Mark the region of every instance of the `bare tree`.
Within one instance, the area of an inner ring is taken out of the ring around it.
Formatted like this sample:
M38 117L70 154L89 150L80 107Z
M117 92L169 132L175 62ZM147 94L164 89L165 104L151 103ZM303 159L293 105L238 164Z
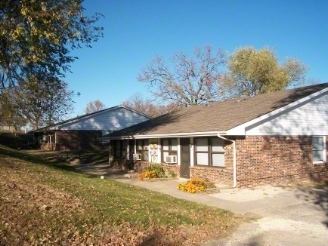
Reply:
M85 113L88 114L99 111L105 108L105 105L99 100L94 100L96 101L92 101L88 103L86 109L85 108Z
M165 114L174 110L178 108L177 104L172 103L168 105L159 105L153 104L151 100L149 99L144 99L142 95L138 93L132 96L127 100L122 103L123 106L126 106L135 110L139 112L143 113L152 117L156 117L160 115Z
M182 52L176 53L170 60L169 66L161 57L157 56L141 71L137 78L141 82L145 82L149 83L151 91L155 98L161 99L165 104L170 103L174 103L181 107L207 103L214 101L219 100L220 96L218 92L218 79L220 76L220 67L225 64L225 53L221 50L215 53L212 50L211 46L205 46L203 49L199 48L195 48L193 54L194 56L191 58L186 54Z

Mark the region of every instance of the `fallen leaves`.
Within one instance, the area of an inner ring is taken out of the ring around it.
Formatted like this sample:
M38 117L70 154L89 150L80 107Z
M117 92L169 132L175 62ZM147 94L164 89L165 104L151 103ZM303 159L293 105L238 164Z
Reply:
M197 245L210 237L217 237L230 230L240 220L230 213L220 210L187 202L132 186L126 185L109 180L102 180L69 171L64 171L45 166L30 163L24 160L0 155L0 245L94 245Z

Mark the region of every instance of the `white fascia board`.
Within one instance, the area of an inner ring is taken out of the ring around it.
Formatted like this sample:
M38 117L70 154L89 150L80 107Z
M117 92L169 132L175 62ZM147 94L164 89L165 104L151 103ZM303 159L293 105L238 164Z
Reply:
M110 137L109 139L113 140L126 139L145 139L162 138L181 137L198 137L213 136L217 136L218 134L222 135L226 135L226 132L224 131L211 131L209 132L200 132L182 133L164 134L160 134L142 135L122 136L118 137Z
M124 109L129 110L131 112L138 114L147 118L148 119L152 119L154 118L148 115L137 111L133 109L123 105L120 105L122 106L118 106Z
M246 135L246 127L252 125L276 115L283 112L304 102L309 101L312 99L317 97L327 92L328 88L324 88L326 89L321 90L306 97L300 99L283 107L277 109L259 117L240 125L231 129L227 131L227 135L235 135L237 136L242 135Z

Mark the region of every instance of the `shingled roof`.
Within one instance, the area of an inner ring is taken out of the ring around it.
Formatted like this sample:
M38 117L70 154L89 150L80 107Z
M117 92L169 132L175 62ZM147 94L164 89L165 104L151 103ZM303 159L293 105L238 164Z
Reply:
M124 137L129 137L141 135L154 135L187 133L202 132L213 132L211 131L223 132L266 114L285 106L319 91L328 88L328 83L303 87L294 89L268 93L251 97L246 97L218 102L214 102L207 105L201 105L184 108L135 125L112 133L108 135L109 138Z

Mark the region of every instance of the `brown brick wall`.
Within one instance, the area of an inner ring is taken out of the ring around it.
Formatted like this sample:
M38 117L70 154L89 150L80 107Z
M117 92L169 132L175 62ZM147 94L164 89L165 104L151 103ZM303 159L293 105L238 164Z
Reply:
M180 175L180 166L176 164L173 164L161 163L162 166L174 172L177 176L178 178Z
M44 144L40 144L40 149L45 150L55 150L55 144L53 143L42 143Z
M190 177L198 177L212 182L217 184L219 183L224 184L230 181L227 181L227 177L225 177L225 173L224 169L226 168L209 167L195 166L191 166L190 169Z
M291 182L298 182L306 180L321 181L327 178L328 170L328 164L313 164L312 159L312 143L311 136L270 136L266 137L260 136L249 136L244 139L237 139L237 183L238 187L251 187L269 184L273 185L284 184Z
M133 162L132 164L132 168L131 166L131 162L128 161L124 159L118 160L120 159L115 159L110 161L110 167L114 169L131 170L133 169Z
M79 150L77 151L84 150L102 150L105 148L104 147L101 142L100 139L102 135L102 131L74 131L68 130L70 131L56 131L56 150Z
M145 161L131 161L124 159L115 159L111 161L111 166L109 167L116 169L129 170L133 170L137 172L139 172L143 171L145 167L149 166L149 162Z
M149 162L145 161L134 161L134 165L133 167L136 172L141 172L143 171L145 167L149 166Z
M225 167L220 167L198 166L191 166L190 169L190 177L198 177L209 180L210 181L216 184L223 185L227 185L232 186L233 184L233 176L232 178L233 172L233 146L231 142L225 141Z

